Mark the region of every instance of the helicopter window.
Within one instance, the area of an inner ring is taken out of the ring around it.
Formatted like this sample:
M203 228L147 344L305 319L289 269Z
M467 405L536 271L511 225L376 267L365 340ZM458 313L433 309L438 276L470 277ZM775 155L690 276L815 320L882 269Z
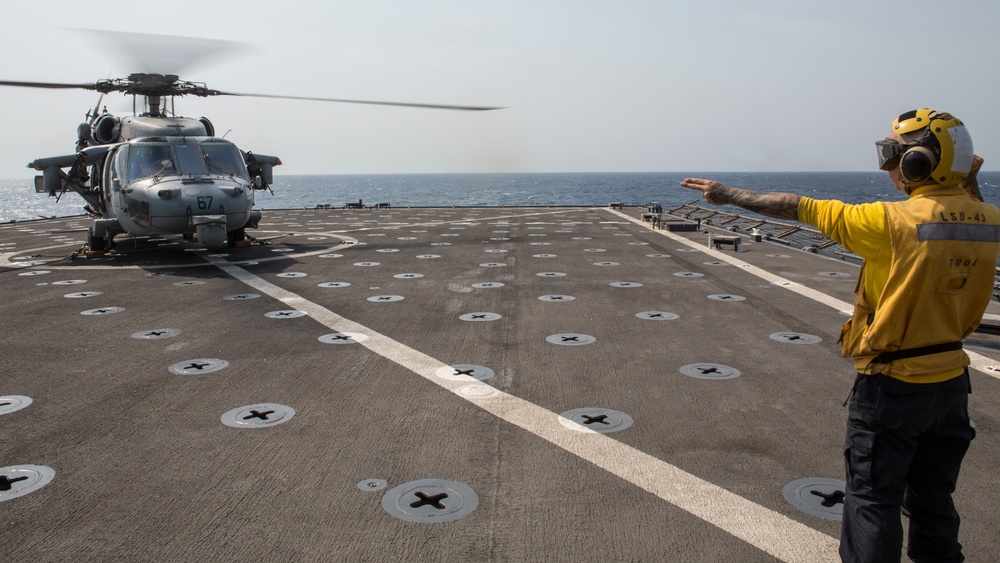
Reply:
M129 154L128 181L132 182L153 176L176 175L176 171L168 145L136 144L131 147Z
M183 175L204 175L208 173L206 165L197 144L175 144L174 146L180 168Z
M248 180L246 164L244 163L235 146L230 144L218 143L205 143L201 145L205 160L205 162L210 174L221 174L229 176L235 176Z

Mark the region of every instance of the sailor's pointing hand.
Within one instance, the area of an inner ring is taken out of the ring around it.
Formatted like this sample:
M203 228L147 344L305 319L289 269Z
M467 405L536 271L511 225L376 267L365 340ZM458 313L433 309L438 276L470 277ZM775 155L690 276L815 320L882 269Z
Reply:
M713 188L717 193L722 185L718 182L712 180L696 178L687 178L679 184L683 187L700 191L705 200L709 203L717 205L724 204L725 202L712 197Z

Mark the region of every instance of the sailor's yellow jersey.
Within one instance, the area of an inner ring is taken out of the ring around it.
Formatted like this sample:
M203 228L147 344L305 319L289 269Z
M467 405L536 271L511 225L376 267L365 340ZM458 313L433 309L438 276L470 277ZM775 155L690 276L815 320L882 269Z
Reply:
M798 210L799 220L811 224L865 260L856 291L855 312L842 331L843 354L854 358L856 368L863 373L882 373L910 382L930 383L947 380L960 374L969 361L964 351L954 350L895 360L886 364L877 363L875 359L880 353L907 350L962 340L976 329L992 294L1000 242L1000 208L973 200L959 187L926 186L917 189L907 201L852 205L837 201L802 198Z

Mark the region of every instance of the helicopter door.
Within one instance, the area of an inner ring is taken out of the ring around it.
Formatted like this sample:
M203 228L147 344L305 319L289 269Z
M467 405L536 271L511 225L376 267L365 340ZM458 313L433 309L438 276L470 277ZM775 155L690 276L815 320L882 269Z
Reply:
M99 186L102 191L102 201L103 211L107 211L108 206L116 192L120 191L119 168L119 155L122 151L119 149L111 149L104 162L103 171Z

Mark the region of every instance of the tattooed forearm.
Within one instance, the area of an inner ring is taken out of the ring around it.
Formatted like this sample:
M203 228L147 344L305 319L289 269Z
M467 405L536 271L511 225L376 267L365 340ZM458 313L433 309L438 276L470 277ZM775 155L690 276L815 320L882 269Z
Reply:
M723 204L732 204L763 215L783 219L797 220L797 209L801 196L789 193L768 193L756 192L734 188L721 184L715 184L708 191L706 199L712 203Z

